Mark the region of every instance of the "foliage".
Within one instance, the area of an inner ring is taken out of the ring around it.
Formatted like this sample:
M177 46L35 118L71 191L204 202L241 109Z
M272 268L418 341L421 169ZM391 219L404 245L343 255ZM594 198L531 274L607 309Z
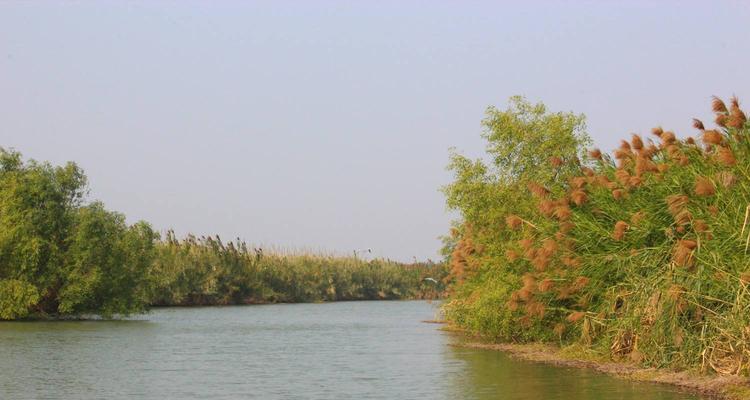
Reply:
M128 226L123 215L106 210L100 202L84 203L86 177L75 164L69 163L62 167L54 167L47 163L24 162L18 152L0 149L0 319L15 319L42 316L72 316L95 313L106 317L142 312L150 305L236 304L263 302L298 302L378 299L431 298L443 291L443 266L433 263L406 265L386 260L364 261L356 258L306 254L263 254L260 249L251 251L244 242L231 242L225 245L218 237L197 239L193 235L179 242L170 231L163 242L145 221ZM436 279L438 284L431 282L428 277Z
M750 367L750 271L747 264L750 229L750 140L747 121L735 98L728 106L718 99L713 100L717 129L706 129L701 121L695 121L702 144L694 139L678 140L673 133L656 127L652 132L658 143L634 135L610 156L593 149L584 164L571 157L584 147L550 160L528 181L523 167L519 173L477 168L478 163L453 163L457 180L447 188L448 204L462 212L462 225L452 233L459 240L451 256L453 286L451 299L446 306L447 316L455 323L481 334L504 340L527 341L558 341L563 344L582 344L602 354L652 367L698 368L726 374L747 374ZM509 162L536 164L543 155L519 152L521 158ZM507 132L487 135L488 140L524 130L500 125L496 128ZM522 117L501 119L527 124L524 108L508 110ZM504 169L507 157L496 158L494 167ZM498 146L491 142L489 150L493 156ZM572 141L578 147L587 140ZM567 136L576 137L574 129Z
M73 162L60 167L33 161L23 163L20 153L0 149L0 319L24 318L31 313L53 315L77 314L89 312L110 315L115 313L126 314L144 309L145 301L142 277L150 261L151 247L156 236L147 224L141 222L128 228L122 215L106 211L100 203L83 205L87 178Z

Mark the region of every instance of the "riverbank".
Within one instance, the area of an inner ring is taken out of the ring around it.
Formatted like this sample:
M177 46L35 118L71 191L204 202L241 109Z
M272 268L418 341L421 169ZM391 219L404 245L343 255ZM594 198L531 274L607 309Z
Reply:
M460 329L448 325L442 329L461 336L462 340L450 346L501 351L521 360L549 364L562 367L589 369L615 377L636 381L671 385L692 393L698 394L709 399L722 400L745 400L750 399L750 381L747 377L733 376L704 375L689 371L676 371L652 368L643 368L629 363L604 360L593 357L586 357L582 349L572 346L561 348L553 345L537 343L531 344L497 343L483 342L480 338L468 335Z

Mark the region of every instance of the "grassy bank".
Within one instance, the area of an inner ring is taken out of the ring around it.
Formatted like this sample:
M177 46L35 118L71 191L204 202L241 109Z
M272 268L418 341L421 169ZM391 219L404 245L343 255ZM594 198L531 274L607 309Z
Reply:
M367 261L354 257L313 254L268 252L252 249L243 242L224 242L218 237L198 238L191 236L179 241L170 231L163 240L146 221L128 225L124 215L106 209L102 203L86 201L87 180L82 170L72 163L61 166L23 160L20 153L0 149L0 320L32 318L68 318L83 315L125 315L145 311L149 305L209 305L284 302L433 298L443 291L444 267L434 263L406 264L382 259Z
M650 138L632 134L611 156L589 146L583 118L571 113L549 113L545 107L516 99L508 110L490 109L485 122L489 161L471 160L456 154L451 164L457 179L445 189L449 205L462 215L449 241L451 268L451 296L445 307L447 318L457 326L497 342L526 343L534 342L551 343L613 361L630 362L643 368L664 368L705 374L747 375L750 370L750 272L748 253L750 186L750 135L746 118L735 98L729 104L714 99L715 129L694 120L697 138L678 139L673 132L655 127Z

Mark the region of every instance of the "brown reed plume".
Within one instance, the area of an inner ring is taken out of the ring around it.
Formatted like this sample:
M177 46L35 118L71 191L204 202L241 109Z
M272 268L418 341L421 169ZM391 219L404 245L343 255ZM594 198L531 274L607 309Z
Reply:
M550 193L548 189L545 188L541 185L537 183L533 182L532 182L527 185L528 190L535 196L539 198L543 198L547 197Z
M727 121L727 125L728 127L740 129L744 126L747 119L744 113L739 106L739 101L737 97L733 96L730 101L730 105L729 118Z
M646 214L645 211L638 211L631 216L630 221L632 225L637 225L641 222L646 218Z
M566 205L558 205L555 209L554 211L554 215L557 219L561 221L565 221L569 219L572 214L571 208Z
M732 172L728 171L722 171L716 174L716 179L723 187L727 188L731 188L737 182L737 178Z
M525 238L520 240L519 239L518 245L525 250L532 248L534 242L532 238Z
M588 197L585 191L581 189L577 189L571 193L571 199L577 206L581 206L582 205L588 200Z
M643 149L644 145L642 138L637 134L632 134L632 141L631 139L633 149L638 150L639 150Z
M715 157L721 163L727 166L732 166L736 165L737 161L732 150L727 147L719 146L717 150Z
M709 144L718 145L722 143L724 139L724 137L721 133L716 130L707 130L702 133L702 140L705 144Z
M713 96L711 106L712 104L712 111L716 113L725 113L728 111L726 106L724 102L718 97L717 96Z
M573 284L573 289L574 287L576 291L582 289L587 286L590 281L591 280L587 277L583 276L578 276L580 277L577 277Z
M670 131L666 131L661 134L660 137L664 145L668 145L672 144L676 141L676 137L674 133Z
M697 246L697 242L690 240L681 240L677 242L674 248L673 255L673 260L676 265L686 267L692 267L694 263L693 251Z
M602 160L602 153L599 149L595 148L589 151L589 155L592 159L601 160Z
M554 156L549 158L549 161L552 166L557 168L563 165L563 161L560 157Z
M669 212L674 216L684 211L686 211L686 207L689 201L688 196L679 194L680 195L671 195L666 198L666 204L667 202Z
M693 118L693 127L699 130L705 130L705 127L702 121L698 120L700 119Z
M543 250L539 250L536 255L531 261L532 265L534 266L537 271L545 271L550 262L550 257Z
M547 216L545 217L550 217L553 215L555 207L555 203L550 200L547 199L540 201L538 205L538 209L542 215Z
M519 255L515 250L511 249L507 249L505 252L505 256L508 262L512 263L512 262L516 261L519 257Z
M515 230L519 229L523 224L523 220L519 217L515 215L508 215L505 220L507 225L509 229Z
M717 114L715 119L715 123L720 126L726 128L727 126L727 121L729 117L725 114L721 113L722 114Z
M616 189L612 191L612 195L615 200L621 200L624 196L624 191L621 189Z
M563 264L564 265L568 267L575 268L577 268L581 266L581 262L578 258L570 256L566 256L561 259L561 260Z
M661 137L664 132L662 128L660 127L656 127L651 130L651 132L652 134L658 137Z
M625 233L628 228L628 224L624 221L620 221L622 220L616 222L612 236L613 240L619 241L623 239L625 235Z
M534 301L535 302L530 302L526 304L525 309L528 316L533 317L539 318L543 318L545 314L545 307L542 303Z
M619 170L615 171L615 176L618 181L621 185L625 186L629 185L630 175L627 170L623 169L617 169Z
M700 176L695 178L694 194L705 197L714 195L716 191L715 187L712 181L705 177Z

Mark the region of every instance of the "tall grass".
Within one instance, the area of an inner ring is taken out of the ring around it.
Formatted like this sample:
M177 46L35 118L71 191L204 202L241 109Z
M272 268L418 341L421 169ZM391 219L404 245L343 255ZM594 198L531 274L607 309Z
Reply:
M442 280L445 274L443 266L431 263L405 264L383 259L367 261L353 256L326 255L321 253L270 251L251 247L240 241L224 243L217 237L188 237L180 241L169 231L165 239L157 244L155 261L151 272L153 283L152 305L178 305L243 304L277 302L316 302L323 301L436 298L443 289ZM425 278L435 278L437 284Z
M747 119L735 98L728 105L716 97L712 103L716 128L707 129L702 121L693 121L699 136L678 141L674 133L656 127L648 138L634 134L609 156L596 149L590 151L588 160L568 159L578 172L559 182L532 182L517 207L504 203L502 222L480 227L468 221L453 233L457 242L452 255L453 282L451 298L445 307L448 318L462 327L499 340L558 342L562 344L582 344L598 354L647 366L713 371L723 374L749 374L750 366L750 142ZM566 167L557 160L551 160L545 168L553 171Z

